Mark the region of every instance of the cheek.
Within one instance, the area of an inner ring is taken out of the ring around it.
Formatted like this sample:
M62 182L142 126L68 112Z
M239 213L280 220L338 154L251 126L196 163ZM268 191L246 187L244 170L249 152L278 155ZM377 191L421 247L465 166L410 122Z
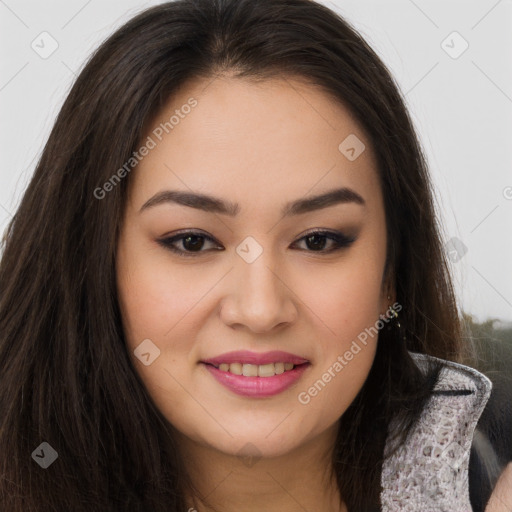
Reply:
M157 408L172 422L180 423L178 411L191 406L179 383L186 383L186 387L193 393L197 393L189 379L193 364L193 341L196 328L191 321L193 309L201 297L200 290L191 286L186 273L173 271L159 263L157 255L153 250L142 250L139 244L131 245L125 241L125 245L120 244L117 262L117 277L119 298L127 347L134 369L138 373ZM152 344L146 345L151 355L150 364L144 364L134 353L144 340L150 340Z
M198 349L194 342L201 327L198 316L204 315L205 296L219 278L214 272L205 270L204 275L200 275L193 265L171 266L165 250L140 242L131 244L129 238L120 243L117 262L118 291L127 348L134 367L141 377L155 400L166 410L179 410L182 406L180 399L183 395L183 391L178 383L187 383L187 389L193 390L194 383L190 381L190 376L196 367L199 358ZM134 352L144 340L150 340L158 349L151 348L159 355L148 366L139 360Z
M364 384L372 365L375 356L378 338L378 334L373 328L379 318L379 304L380 280L368 272L368 268L363 265L358 273L355 266L352 273L346 275L345 279L332 283L328 289L324 288L321 306L322 316L329 329L322 328L322 335L318 336L317 363L315 371L297 392L297 398L311 417L316 418L319 423L327 425L338 419L350 405Z
M370 250L361 247L358 251L353 253L347 260L334 267L318 272L309 272L301 286L303 300L317 316L329 342L328 346L337 341L342 344L356 338L360 332L377 321L381 312L381 284L384 259Z
M193 274L192 268L177 270L170 266L163 250L158 248L144 249L133 247L128 244L119 250L118 261L118 291L125 324L127 338L131 344L136 343L140 340L153 337L162 340L169 336L177 329L183 329L189 320L188 315L198 303L206 291L207 286L198 286Z
M365 382L374 360L378 338L377 324L381 310L381 284L385 255L380 245L361 244L360 249L356 252L342 265L321 280L322 286L316 286L314 296L309 296L316 305L312 308L320 316L323 336L318 336L318 365L316 371L298 392L303 394L297 397L311 415L328 422L336 419L347 409Z

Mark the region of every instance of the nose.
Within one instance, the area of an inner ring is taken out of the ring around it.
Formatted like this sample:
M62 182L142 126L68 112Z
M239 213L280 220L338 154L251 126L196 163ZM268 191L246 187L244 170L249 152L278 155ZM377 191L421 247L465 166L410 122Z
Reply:
M230 327L240 329L245 328L255 333L266 333L293 323L298 315L296 304L297 298L293 291L293 286L289 278L281 267L277 266L269 251L265 251L254 261L249 263L240 258L235 258L235 267L230 274L226 295L222 298L221 317L224 323Z

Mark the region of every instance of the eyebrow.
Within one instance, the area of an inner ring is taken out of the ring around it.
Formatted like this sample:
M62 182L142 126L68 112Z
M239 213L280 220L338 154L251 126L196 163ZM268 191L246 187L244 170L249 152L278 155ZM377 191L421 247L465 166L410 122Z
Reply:
M240 204L227 201L208 195L197 193L175 190L165 190L156 194L144 203L140 209L139 214L143 211L161 204L172 203L178 204L211 213L217 213L234 217L240 212ZM342 187L314 196L307 197L292 201L284 205L281 211L282 217L297 215L306 213L340 204L355 203L366 207L365 201L362 196L350 188Z

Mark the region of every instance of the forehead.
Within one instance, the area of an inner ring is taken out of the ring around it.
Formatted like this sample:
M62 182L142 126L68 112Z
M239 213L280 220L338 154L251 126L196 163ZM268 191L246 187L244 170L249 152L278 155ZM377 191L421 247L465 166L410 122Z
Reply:
M321 193L332 188L347 187L354 189L368 201L378 205L381 201L376 164L370 141L362 128L347 108L316 87L299 80L288 78L271 79L259 82L223 77L196 79L184 85L149 123L142 144L151 138L154 146L140 162L131 176L132 188L131 197L135 207L140 207L149 196L167 188L209 193L222 197L237 198L243 211L245 199L256 209L266 206L278 208L288 199Z

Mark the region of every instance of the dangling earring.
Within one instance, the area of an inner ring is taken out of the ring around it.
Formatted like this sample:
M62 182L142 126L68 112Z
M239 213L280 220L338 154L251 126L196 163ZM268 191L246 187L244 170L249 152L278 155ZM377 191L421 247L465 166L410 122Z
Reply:
M391 304L390 304L385 314L380 315L382 320L386 321L387 325L386 329L392 329L394 317L395 319L398 315L397 313L393 308ZM392 298L388 295L387 298L389 302Z
M396 319L396 326L398 330L399 339L404 340L402 341L406 342L406 338L404 333L402 336L402 330L400 322L398 319L398 313L390 304L390 308L392 315L393 319ZM388 300L392 300L390 296L387 296Z
M398 319L396 320L396 324L397 326L399 330L401 326L399 321L398 318L398 314L396 310L390 306L391 311L393 316L393 318Z

